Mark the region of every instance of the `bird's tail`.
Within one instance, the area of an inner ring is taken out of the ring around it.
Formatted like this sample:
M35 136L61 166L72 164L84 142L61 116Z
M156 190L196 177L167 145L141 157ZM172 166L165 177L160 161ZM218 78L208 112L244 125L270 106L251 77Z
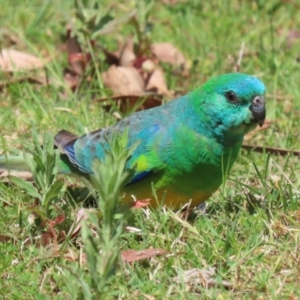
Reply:
M7 170L5 171L31 172L30 168L26 162L23 156L0 156L0 174L1 172ZM78 171L70 162L66 156L67 155L61 154L59 163L58 168L58 173L61 174L65 174L78 173Z

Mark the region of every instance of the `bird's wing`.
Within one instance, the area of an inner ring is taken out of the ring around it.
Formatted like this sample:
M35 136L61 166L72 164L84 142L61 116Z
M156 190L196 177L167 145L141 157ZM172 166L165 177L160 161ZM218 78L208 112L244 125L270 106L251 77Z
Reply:
M92 174L92 163L95 158L103 161L106 152L110 146L108 142L110 136L114 133L123 133L128 129L128 148L134 147L132 154L127 163L127 168L135 170L132 182L139 181L152 173L163 169L166 163L165 157L170 150L170 144L172 144L172 136L169 131L174 127L174 124L178 123L178 119L173 111L176 106L176 101L174 100L163 106L143 111L139 111L128 117L123 119L113 126L89 133L79 138L73 139L73 137L68 135L66 139L70 139L69 142L63 143L62 148L64 152L69 158L71 162L83 172Z
M134 169L134 175L130 182L131 183L139 181L162 167L163 163L155 152L154 150L156 141L162 134L161 125L155 124L137 129L130 123L129 130L129 141L128 146L130 147L136 144L137 145L127 163L127 168ZM104 129L91 132L79 138L71 137L68 142L69 135L67 134L65 139L60 131L56 140L61 137L63 142L59 143L63 151L68 157L72 164L78 168L81 172L92 174L92 163L95 158L102 160L105 158L105 151L109 149L109 145L107 137L113 129L111 128ZM118 131L118 127L113 130L121 133L124 129Z

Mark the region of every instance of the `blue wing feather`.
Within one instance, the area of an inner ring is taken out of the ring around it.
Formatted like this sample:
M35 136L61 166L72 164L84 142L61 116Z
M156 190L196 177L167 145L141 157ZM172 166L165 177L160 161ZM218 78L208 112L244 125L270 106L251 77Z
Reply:
M65 153L69 158L71 162L83 172L92 174L92 165L93 159L97 158L101 160L105 158L105 150L109 145L105 137L109 137L112 132L117 132L122 133L127 128L129 128L129 133L128 148L137 143L138 144L127 164L128 169L133 167L137 157L141 155L147 155L150 149L155 145L155 141L161 134L165 130L163 125L167 119L169 120L173 118L173 114L169 115L169 111L166 109L167 103L164 109L158 110L152 109L145 111L141 111L120 121L112 127L107 128L89 133L75 140L64 145L63 149ZM156 163L149 165L149 169L137 171L129 184L131 184L141 180L154 172L159 167Z
M134 176L133 177L127 185L129 185L137 182L143 179L152 173L152 170L148 171L147 171L140 173L138 173Z

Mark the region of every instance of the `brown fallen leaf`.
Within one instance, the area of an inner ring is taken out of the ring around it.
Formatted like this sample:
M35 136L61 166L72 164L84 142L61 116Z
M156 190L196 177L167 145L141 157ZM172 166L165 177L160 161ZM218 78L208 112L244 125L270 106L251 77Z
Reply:
M156 256L160 256L168 254L169 253L165 250L161 249L146 249L144 250L138 250L140 251L132 250L126 250L121 252L121 256L123 261L129 263L142 260L148 259Z
M166 95L167 97L171 98L173 97L172 93L168 90L165 80L164 75L162 69L158 68L156 68L150 76L146 86L146 91L149 91L154 92L160 94Z
M165 42L163 43L155 43L151 45L151 50L154 55L162 62L168 63L174 66L179 67L184 69L186 65L186 61L184 56L174 45L170 43Z
M71 36L71 29L68 25L67 30L67 39L65 44L62 48L67 52L68 58L69 66L64 69L63 75L64 81L71 90L74 91L78 88L81 82L80 80L86 69L88 64L91 59L90 53L84 53L78 41L76 36ZM90 78L88 77L84 79L89 82ZM90 41L92 45L93 47L93 41Z
M58 216L53 220L51 220L51 221L54 227L55 226L61 224L65 221L65 215L63 211L62 210L62 214Z
M40 68L44 67L45 63L44 61L43 61L39 58L33 55L12 49L2 49L0 53L0 70L7 72L12 72L26 70L31 70Z
M223 281L219 282L216 280L212 278L215 274L215 268L210 266L207 270L203 269L194 268L189 270L184 271L181 275L174 277L173 280L179 283L183 281L186 284L190 286L201 285L207 289L212 288L217 285L220 284L224 286L226 288L231 288L232 284L231 283L227 281Z
M126 42L123 46L120 53L119 62L120 66L132 66L135 59L136 59L136 54L135 56L134 49L133 38L131 37L129 38L128 38Z
M150 202L153 200L150 198L147 199L139 200L134 201L131 205L132 210L133 209L137 209L144 208L150 205Z
M68 59L69 62L72 67L73 70L78 74L83 74L84 71L90 59L90 57L88 54L82 53L71 53L73 54L69 54Z
M67 39L66 46L66 51L68 55L68 60L71 67L71 70L75 72L78 75L82 75L87 65L91 58L90 54L84 53L83 54L81 47L76 38L77 37L70 37Z
M125 67L112 65L107 71L102 74L103 81L104 85L112 90L114 96L122 96L129 95L140 96L144 94L145 84L142 77L136 69L132 67Z
M76 37L72 37L71 34L71 29L68 29L67 32L67 40L65 45L65 49L67 53L67 54L71 54L82 53L82 49Z

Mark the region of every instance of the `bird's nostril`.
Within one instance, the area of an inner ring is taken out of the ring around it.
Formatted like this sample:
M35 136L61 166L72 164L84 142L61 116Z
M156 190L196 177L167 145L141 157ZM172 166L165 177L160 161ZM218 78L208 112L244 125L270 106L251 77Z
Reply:
M258 106L262 105L264 103L264 99L261 97L258 96L254 98L252 102L254 104L252 105Z

